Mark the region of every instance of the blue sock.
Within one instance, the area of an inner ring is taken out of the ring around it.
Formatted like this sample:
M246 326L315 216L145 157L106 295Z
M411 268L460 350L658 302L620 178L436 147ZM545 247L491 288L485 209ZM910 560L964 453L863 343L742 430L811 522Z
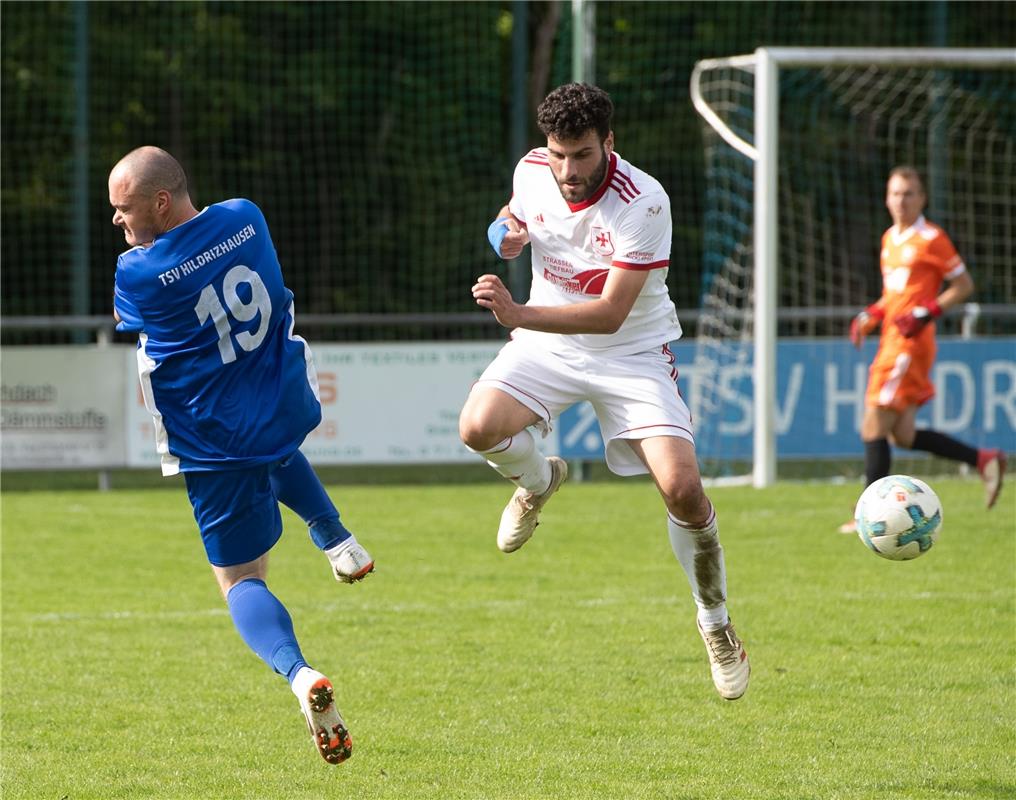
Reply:
M272 487L278 500L298 514L308 524L310 536L317 547L323 550L333 547L351 535L340 521L339 514L309 462L300 451L296 452L272 472L270 478Z
M322 550L327 550L349 538L351 534L342 524L337 516L333 519L327 519L319 520L309 526L309 535L317 547Z
M286 676L291 683L298 670L307 664L303 657L296 639L291 618L285 607L268 589L265 583L258 579L246 579L233 586L227 594L227 604L236 628L247 645L276 672Z

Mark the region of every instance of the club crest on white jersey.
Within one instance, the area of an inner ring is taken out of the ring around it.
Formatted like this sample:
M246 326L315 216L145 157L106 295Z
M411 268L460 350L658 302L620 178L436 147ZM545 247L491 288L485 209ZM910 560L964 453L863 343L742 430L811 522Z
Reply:
M599 226L591 226L591 245L593 250L597 253L604 256L610 256L614 254L615 250L612 239L612 234L610 230Z
M602 184L589 198L575 204L564 200L544 147L529 152L516 167L509 209L527 228L531 245L532 277L529 305L552 307L591 301L602 295L612 269L646 271L648 277L626 320L615 333L566 335L524 330L516 330L512 337L530 339L551 350L581 349L606 354L619 355L653 349L680 338L681 330L666 284L672 235L669 198L658 180L611 152Z

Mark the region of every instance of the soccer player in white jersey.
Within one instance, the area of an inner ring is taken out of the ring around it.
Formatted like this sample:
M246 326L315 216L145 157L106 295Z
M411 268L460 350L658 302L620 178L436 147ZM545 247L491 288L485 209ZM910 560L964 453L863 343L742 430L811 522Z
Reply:
M568 476L564 460L540 454L530 428L547 433L552 419L574 403L590 400L597 412L610 470L620 475L651 474L663 498L670 544L689 581L716 688L725 699L738 699L746 690L750 672L748 657L727 615L725 566L714 507L704 493L698 468L689 410L677 390L675 361L667 345L682 333L666 284L672 229L668 196L658 181L614 153L613 103L599 87L574 83L556 88L538 107L538 123L548 145L528 152L515 169L513 195L487 231L492 247L501 258L514 259L529 243L532 253L532 282L529 302L519 305L497 275L480 275L472 289L473 298L513 332L509 341L472 388L460 416L461 440L518 487L501 517L496 543L505 553L517 550L533 536L540 510Z
M266 585L268 552L283 533L279 502L293 509L307 524L311 540L328 558L335 579L349 584L373 570L373 560L345 527L314 470L297 448L321 418L316 375L307 342L294 334L293 294L284 284L281 269L264 216L250 200L232 199L198 210L192 205L183 168L170 154L156 147L141 147L125 155L111 170L108 187L114 225L122 229L129 249L118 257L114 293L114 312L118 330L138 332L138 369L146 406L153 415L163 475L182 473L207 555L235 625L246 644L276 672L287 678L298 699L319 754L329 763L338 764L351 754L351 738L334 702L332 682L305 662L288 612ZM230 702L226 686L222 702Z

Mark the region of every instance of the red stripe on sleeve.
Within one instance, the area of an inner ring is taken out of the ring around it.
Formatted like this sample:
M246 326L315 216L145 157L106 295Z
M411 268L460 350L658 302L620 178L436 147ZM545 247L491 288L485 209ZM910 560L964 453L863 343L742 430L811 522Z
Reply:
M618 267L624 269L639 271L646 271L670 266L669 265L669 259L667 260L645 263L637 263L623 262L615 260L611 262L611 266Z

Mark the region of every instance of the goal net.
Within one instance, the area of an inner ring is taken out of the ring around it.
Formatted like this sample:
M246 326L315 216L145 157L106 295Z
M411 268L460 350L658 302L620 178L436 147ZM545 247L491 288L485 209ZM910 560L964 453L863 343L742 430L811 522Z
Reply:
M844 337L850 316L879 296L878 249L881 234L891 223L883 201L888 170L899 164L913 165L925 175L929 218L947 230L975 278L979 303L1011 303L1016 291L1013 266L1016 237L1016 50L761 48L755 54L699 61L692 75L691 98L703 119L707 185L703 280L692 404L706 474L752 473L754 484L761 487L775 480L776 446L774 410L776 337ZM727 446L730 426L745 417L745 397L750 398L753 433L751 450Z

